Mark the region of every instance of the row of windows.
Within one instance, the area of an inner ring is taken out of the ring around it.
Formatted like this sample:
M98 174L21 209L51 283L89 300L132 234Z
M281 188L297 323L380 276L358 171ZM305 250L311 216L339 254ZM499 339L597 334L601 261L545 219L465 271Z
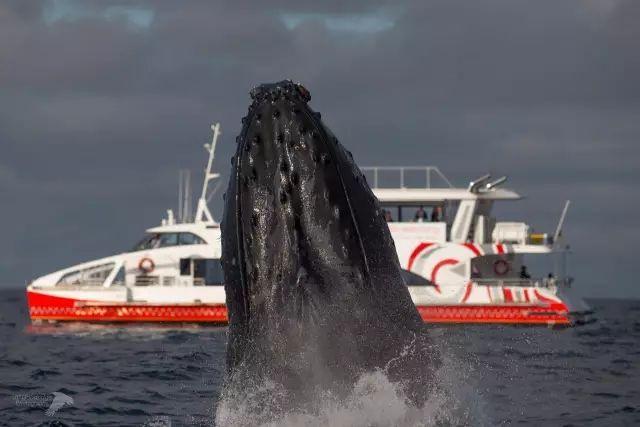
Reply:
M193 276L194 280L194 284L202 284L206 286L221 286L224 282L224 274L221 263L219 259L199 259L181 258L179 264L180 276ZM109 263L101 265L94 266L65 274L58 282L57 286L71 285L102 286L105 280L113 270L115 263ZM433 286L428 280L421 276L403 269L401 270L402 276L406 284L410 286ZM155 285L159 284L157 276L141 276L155 280L140 280L140 276L137 276L135 286L142 286ZM113 285L121 286L125 284L125 275L124 268L121 266L113 281ZM176 278L171 278L172 285Z
M110 275L116 263L111 262L106 264L88 267L81 270L74 271L64 274L57 284L57 286L72 285L86 285L101 286L109 275Z
M180 233L156 233L148 235L135 245L132 251L137 251L181 245L207 244L204 240L195 234L187 232L182 232Z
M193 276L195 280L199 279L204 285L209 286L224 285L224 275L220 259L194 259L184 258L180 260L180 276Z

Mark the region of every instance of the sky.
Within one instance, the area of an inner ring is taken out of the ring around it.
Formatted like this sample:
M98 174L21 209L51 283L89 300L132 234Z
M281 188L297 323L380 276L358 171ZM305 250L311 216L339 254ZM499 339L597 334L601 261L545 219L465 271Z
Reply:
M257 84L288 78L303 83L312 93L311 105L350 151L359 165L437 165L458 186L488 172L510 176L506 185L528 196L498 210L502 220L528 221L537 231L553 232L565 199L572 201L564 232L572 248L569 267L581 294L594 297L640 298L635 253L640 234L638 223L640 159L640 2L631 0L319 1L148 1L0 0L0 287L22 286L37 276L83 261L129 249L148 227L158 224L166 209L177 206L178 169L190 168L198 188L206 158L202 145L210 140L210 123L221 122L223 132L215 160L225 186L235 139L249 103L248 91ZM211 200L215 214L220 218L221 194Z

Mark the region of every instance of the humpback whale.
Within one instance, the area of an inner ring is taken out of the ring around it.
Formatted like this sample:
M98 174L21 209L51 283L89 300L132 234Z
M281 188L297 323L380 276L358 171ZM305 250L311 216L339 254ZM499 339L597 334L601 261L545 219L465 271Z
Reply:
M407 400L417 406L423 405L430 391L437 356L403 281L395 247L377 200L351 155L323 123L320 114L309 107L310 93L302 85L286 80L256 87L250 93L252 101L238 138L225 200L222 224L222 257L229 322L227 349L227 378L223 394L232 399L263 383L277 384L279 390L277 408L306 405L322 392L337 396L348 392L358 378L366 372L381 371L401 387Z

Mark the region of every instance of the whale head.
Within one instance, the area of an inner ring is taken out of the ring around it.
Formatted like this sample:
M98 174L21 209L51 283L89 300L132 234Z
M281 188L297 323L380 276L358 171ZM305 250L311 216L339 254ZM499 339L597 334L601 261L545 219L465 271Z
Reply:
M320 114L309 108L310 92L289 80L257 87L251 91L252 102L237 140L222 222L222 258L229 315L227 362L230 372L240 365L259 365L261 371L299 385L312 379L334 382L339 378L350 380L364 371L383 368L422 333L422 322L402 280L395 247L377 200L351 155L323 123ZM321 375L313 377L319 365L323 367Z

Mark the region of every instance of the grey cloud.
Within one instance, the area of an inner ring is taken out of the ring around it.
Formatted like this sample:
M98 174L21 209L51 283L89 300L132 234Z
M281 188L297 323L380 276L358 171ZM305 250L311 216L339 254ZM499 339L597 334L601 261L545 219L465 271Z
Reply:
M177 168L202 169L202 144L209 139L208 126L212 120L222 121L223 134L217 162L224 174L248 103L247 91L259 82L289 78L303 82L313 93L312 103L361 164L437 164L459 185L486 171L510 175L510 184L532 197L499 211L510 218L525 218L541 229L552 230L565 198L574 200L566 230L575 250L573 266L586 295L638 295L628 249L637 237L636 225L640 110L639 3L631 0L568 0L531 2L522 0L363 2L281 1L266 6L261 2L159 1L135 2L135 8L153 12L148 28L104 16L107 7L131 7L131 2L84 1L81 6L92 13L76 13L73 19L44 20L50 2L5 1L0 9L0 193L9 203L1 211L0 285L19 285L29 278L75 262L123 249L174 204ZM384 22L373 31L345 31L327 22L365 22L373 16ZM620 281L620 286L602 291L603 281ZM299 17L299 24L287 27L286 17ZM67 2L71 16L78 2Z

